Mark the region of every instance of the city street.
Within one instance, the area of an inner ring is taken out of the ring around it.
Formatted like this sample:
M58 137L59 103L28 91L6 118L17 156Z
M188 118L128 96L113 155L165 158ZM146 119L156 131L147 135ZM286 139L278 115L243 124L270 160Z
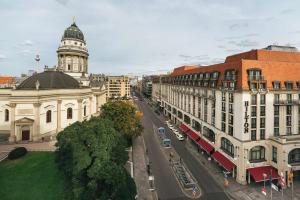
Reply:
M168 165L167 159L163 155L159 145L153 136L153 128L152 124L154 124L158 127L167 127L164 123L152 110L146 101L136 101L144 115L143 120L143 124L145 128L144 133L144 138L148 151L149 156L152 161L153 175L155 176L158 195L161 199L187 199L180 190L176 179L175 178ZM202 195L200 199L215 200L224 200L229 199L226 194L220 186L215 181L210 174L206 172L204 168L200 165L194 157L187 149L185 146L185 141L179 141L170 130L166 128L166 134L172 141L172 145L177 152L183 160L188 168L196 179L202 191Z

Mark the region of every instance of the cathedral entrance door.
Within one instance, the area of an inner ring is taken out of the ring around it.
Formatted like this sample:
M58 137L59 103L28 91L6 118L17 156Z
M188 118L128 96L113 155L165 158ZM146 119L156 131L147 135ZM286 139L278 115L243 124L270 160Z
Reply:
M22 141L28 141L30 138L30 130L22 130Z

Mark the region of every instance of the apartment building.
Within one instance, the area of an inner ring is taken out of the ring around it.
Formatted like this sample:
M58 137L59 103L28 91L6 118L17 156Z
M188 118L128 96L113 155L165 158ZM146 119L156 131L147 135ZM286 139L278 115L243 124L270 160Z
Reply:
M106 76L106 83L107 95L107 99L125 98L129 98L130 96L130 81L128 76Z
M183 133L224 168L224 170L230 172L237 181L242 184L250 183L251 181L260 182L264 180L268 180L271 175L273 179L278 179L282 175L287 179L291 173L291 168L294 172L294 178L300 177L300 78L300 54L295 47L276 46L272 45L263 49L250 51L233 55L227 57L224 63L207 66L186 66L175 68L172 73L153 80L153 100L159 103L164 110L164 114L177 124Z

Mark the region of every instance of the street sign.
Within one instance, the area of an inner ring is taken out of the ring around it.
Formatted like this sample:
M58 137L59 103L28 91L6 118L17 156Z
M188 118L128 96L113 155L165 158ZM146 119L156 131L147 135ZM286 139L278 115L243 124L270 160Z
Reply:
M263 195L264 193L265 197L267 195L267 191L265 187L263 187L261 191Z

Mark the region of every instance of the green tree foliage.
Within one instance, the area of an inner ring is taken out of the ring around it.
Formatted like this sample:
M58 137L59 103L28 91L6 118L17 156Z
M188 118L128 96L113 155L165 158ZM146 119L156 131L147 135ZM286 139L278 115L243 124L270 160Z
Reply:
M66 191L66 199L83 200L92 200L122 199L126 200L133 199L136 194L136 187L134 181L129 175L124 166L129 157L125 149L125 139L114 129L111 121L100 117L98 117L81 123L77 122L60 132L57 137L57 145L58 149L56 153L57 162L59 166L64 172L69 182L68 187L68 191Z
M140 136L143 130L143 128L141 122L141 117L138 113L135 107L131 104L127 102L121 101L110 101L112 102L108 102L102 106L101 111L101 117L108 119L112 121L115 129L123 135L124 135L126 139L130 139L134 137Z

